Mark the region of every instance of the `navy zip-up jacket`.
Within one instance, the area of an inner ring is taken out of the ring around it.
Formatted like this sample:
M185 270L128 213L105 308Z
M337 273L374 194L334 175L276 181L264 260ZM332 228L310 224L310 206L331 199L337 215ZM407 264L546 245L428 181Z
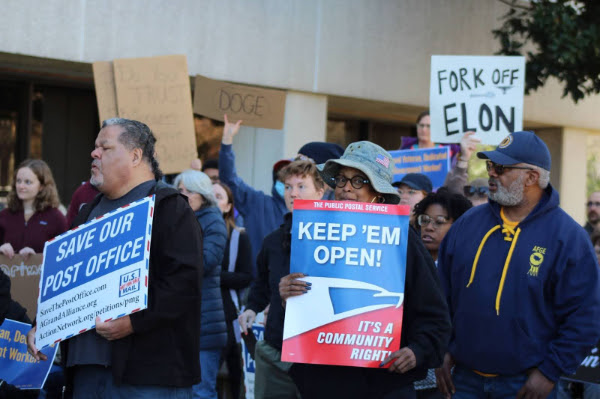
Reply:
M263 240L267 235L275 230L283 223L284 215L288 212L283 198L278 194L273 184L271 196L267 195L261 191L255 189L247 184L237 175L235 165L235 156L231 145L221 144L219 156L219 176L220 180L231 188L234 198L235 207L244 218L244 226L250 239L252 251L252 258L253 264L261 248Z
M559 194L549 185L534 210L513 229L503 224L500 205L492 201L471 209L453 224L441 245L438 267L442 283L445 289L453 323L453 333L448 350L459 365L484 373L499 374L518 374L536 366L549 379L556 382L562 374L572 374L600 337L600 284L598 263L587 232L559 207Z

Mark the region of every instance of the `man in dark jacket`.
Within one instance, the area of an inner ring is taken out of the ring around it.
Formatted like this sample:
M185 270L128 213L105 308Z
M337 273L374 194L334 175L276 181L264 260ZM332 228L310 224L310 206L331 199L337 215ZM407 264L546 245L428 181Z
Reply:
M438 384L443 393L454 398L491 397L542 398L555 395L554 387L561 375L572 374L600 337L600 276L594 250L585 231L559 207L559 196L549 183L551 164L550 153L545 143L532 132L521 131L510 134L493 151L479 152L478 157L486 160L489 179L489 203L471 209L453 223L440 248L438 266L453 321L453 331L443 368L437 370Z
M202 273L202 232L186 200L175 190L157 181L162 176L154 156L156 140L148 127L141 122L115 118L104 122L96 140L95 149L92 153L91 183L97 187L102 194L83 207L73 223L78 225L119 207L152 194L156 194L150 254L148 309L107 322L96 321L96 329L69 339L62 347L74 399L88 397L92 391L97 398L170 397L191 396L192 385L200 381L199 353L200 313L200 292ZM37 359L46 357L35 348L35 326L28 335L28 349Z

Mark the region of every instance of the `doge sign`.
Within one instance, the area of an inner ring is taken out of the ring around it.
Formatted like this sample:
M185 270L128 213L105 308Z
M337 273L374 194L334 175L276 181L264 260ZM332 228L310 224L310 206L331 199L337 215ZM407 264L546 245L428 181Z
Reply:
M37 317L36 344L41 348L82 333L95 327L95 320L98 315L102 321L109 321L147 308L149 253L155 197L151 196L118 209L77 227L47 242L44 249L43 264L39 290Z

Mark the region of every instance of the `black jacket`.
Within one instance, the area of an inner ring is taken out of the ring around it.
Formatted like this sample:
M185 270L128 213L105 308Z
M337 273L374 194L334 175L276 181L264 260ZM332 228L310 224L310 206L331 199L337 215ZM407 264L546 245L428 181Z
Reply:
M237 319L239 310L235 306L231 298L230 289L238 290L238 300L242 301L242 289L247 288L252 280L252 258L250 241L248 235L245 231L241 231L239 236L238 251L234 271L228 271L230 259L230 247L231 233L227 242L221 268L221 291L222 295L226 321L230 322Z
M404 306L401 334L401 348L408 347L415 353L417 367L403 374L391 373L382 369L297 364L293 365L290 372L303 397L319 398L340 397L382 397L387 393L399 389L425 377L427 369L441 366L445 350L451 334L451 325L448 308L443 294L435 264L413 228L409 228L407 254ZM366 391L359 392L363 387Z
M284 317L284 310L279 292L279 282L281 278L289 274L290 266L291 229L292 223L292 213L284 215L284 223L276 230L265 237L262 247L257 258L257 278L253 281L248 298L247 308L258 313L262 311L270 304L264 338L266 342L281 351L282 344Z
M188 387L201 381L199 360L201 296L203 261L202 232L193 212L184 197L164 183L158 182L150 194L156 194L150 253L148 309L129 315L135 333L113 342L111 364L115 384L150 385ZM91 211L100 201L101 195L82 208L74 221L74 226L85 223ZM64 360L69 355L64 344L61 348Z

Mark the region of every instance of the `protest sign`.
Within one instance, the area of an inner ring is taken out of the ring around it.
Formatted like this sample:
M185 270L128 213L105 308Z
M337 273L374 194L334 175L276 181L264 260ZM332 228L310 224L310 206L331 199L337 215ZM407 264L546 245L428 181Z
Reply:
M389 151L394 161L394 176L393 181L396 182L401 180L403 176L409 173L420 173L429 177L432 182L433 189L436 190L444 185L446 176L450 169L450 147L439 147L437 148Z
M112 62L94 62L92 65L93 70L94 82L97 100L100 123L107 119L114 118L119 116L117 104L116 90L114 76L114 68Z
M245 396L244 394L245 399L254 399L255 373L255 360L244 340L241 340L244 371L244 385L246 389ZM255 336L256 342L264 340L264 336L265 326L258 324L254 324L251 329L251 333Z
M39 287L40 292L38 302L36 342L40 348L82 333L95 327L95 320L98 315L105 322L147 308L149 254L154 204L154 195L108 213L65 233L46 243L44 250L44 261Z
M589 383L600 384L600 344L595 347L591 349L590 353L584 359L579 367L573 375L562 377L567 380L579 382Z
M378 367L384 359L399 348L402 322L409 210L408 206L367 203L332 201L311 201L295 200L294 205L290 273L301 272L309 276L302 279L311 283L311 290L302 295L289 298L286 305L282 357L282 361L364 367Z
M27 349L26 336L32 325L7 319L0 326L0 377L10 384L22 389L39 389L43 386L52 365L57 350L57 346L45 348L41 351L49 358L45 361L41 361L37 360L28 353Z
M125 59L118 59L114 61L114 71L118 111L120 117L132 119L144 122L151 128L157 138L156 149L157 155L162 171L167 174L177 173L189 168L190 162L197 157L196 138L193 117L190 82L186 59L184 55L173 55L160 57Z
M211 79L198 75L195 78L194 103L194 112L223 122L223 115L227 113L229 121L243 120L244 125L272 129L283 129L286 98L285 91L261 88L230 83Z
M42 254L36 254L26 258L16 254L12 259L0 254L0 269L11 278L11 298L27 309L27 315L32 321L35 317L37 308L37 301L40 275L42 268Z
M525 58L520 56L432 56L431 61L430 103L431 139L439 143L458 143L466 131L475 131L484 144L498 145L509 133L522 130L523 116L523 104L525 73Z

